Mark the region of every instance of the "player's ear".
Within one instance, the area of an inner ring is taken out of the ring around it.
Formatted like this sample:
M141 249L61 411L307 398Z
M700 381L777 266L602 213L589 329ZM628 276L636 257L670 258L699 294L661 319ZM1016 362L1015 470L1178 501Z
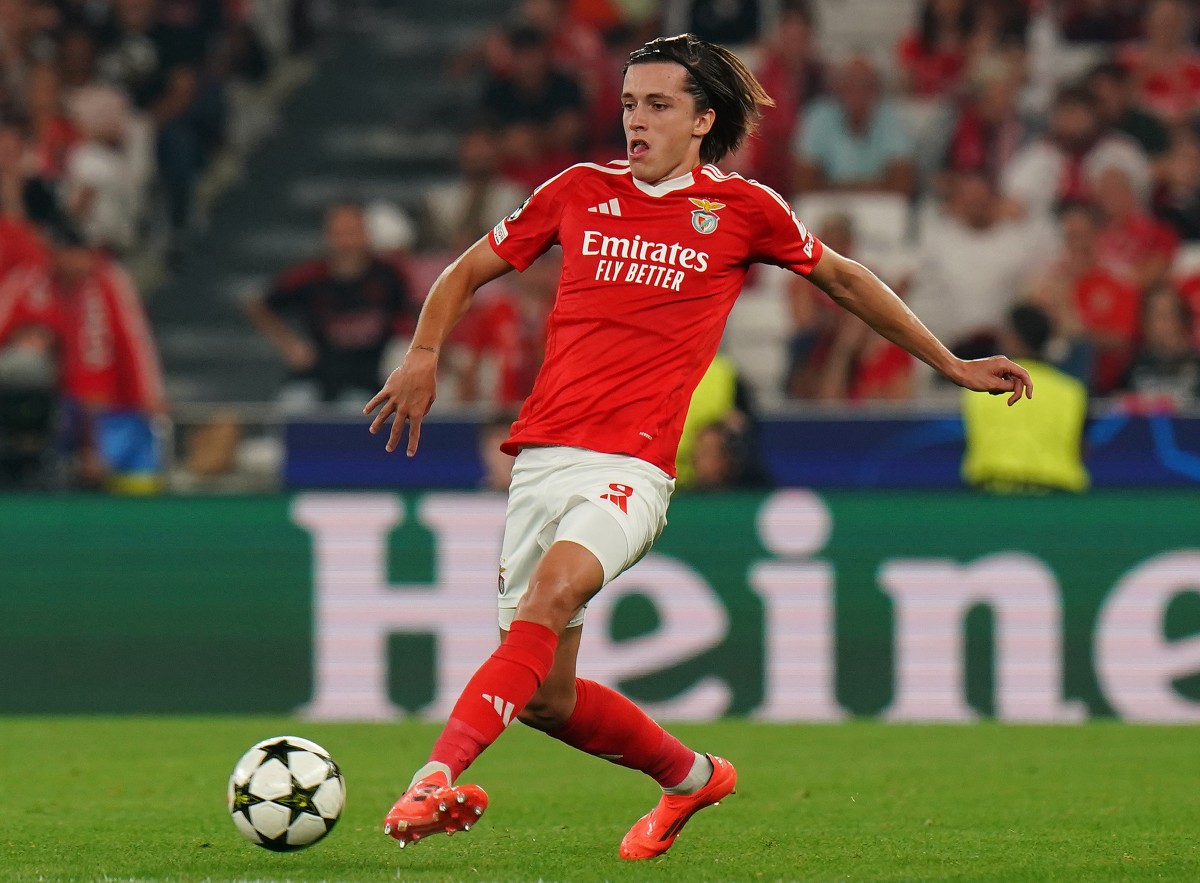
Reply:
M710 108L699 114L695 120L693 130L693 135L698 136L703 136L708 134L714 124L716 115L714 110Z

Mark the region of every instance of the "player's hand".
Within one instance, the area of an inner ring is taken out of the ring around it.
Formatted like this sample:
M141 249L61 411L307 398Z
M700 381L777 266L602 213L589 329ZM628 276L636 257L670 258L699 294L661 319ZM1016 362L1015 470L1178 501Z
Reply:
M952 378L961 386L971 390L998 395L1010 393L1007 404L1011 406L1024 397L1031 399L1033 394L1033 383L1027 371L1019 365L1003 356L994 356L989 358L959 362L957 374Z
M378 408L379 412L370 425L370 432L375 435L386 423L389 417L394 417L386 446L388 452L394 452L398 446L405 423L409 424L407 456L414 456L418 447L422 420L431 408L436 396L436 354L420 350L411 350L401 366L393 371L378 394L371 399L364 408L364 414L369 415Z

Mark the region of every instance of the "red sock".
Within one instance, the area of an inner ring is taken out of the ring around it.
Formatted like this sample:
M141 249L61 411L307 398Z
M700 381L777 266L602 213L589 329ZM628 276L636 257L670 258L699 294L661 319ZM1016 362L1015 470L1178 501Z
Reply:
M688 775L695 760L695 753L656 723L630 700L613 690L595 682L576 679L577 700L574 711L565 725L548 734L577 749L623 766L644 772L665 788L675 787Z
M496 740L528 702L550 671L558 641L553 631L539 624L526 621L513 621L505 640L475 673L461 694L442 733L433 746L429 760L444 763L450 768L452 782L491 744Z

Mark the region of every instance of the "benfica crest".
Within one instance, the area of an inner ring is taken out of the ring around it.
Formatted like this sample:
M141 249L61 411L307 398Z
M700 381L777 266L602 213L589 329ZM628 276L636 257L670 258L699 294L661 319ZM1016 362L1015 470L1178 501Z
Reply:
M691 213L693 228L701 234L711 234L716 230L720 218L714 213L724 208L725 204L704 199L689 198L690 202L698 208Z

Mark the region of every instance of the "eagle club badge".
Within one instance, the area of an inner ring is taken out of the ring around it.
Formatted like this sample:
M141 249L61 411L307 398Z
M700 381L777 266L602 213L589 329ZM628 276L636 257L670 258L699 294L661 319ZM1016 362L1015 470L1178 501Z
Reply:
M690 202L697 207L691 214L692 222L694 229L701 234L710 234L716 231L720 218L715 213L721 209L725 208L725 204L704 199L689 198Z

